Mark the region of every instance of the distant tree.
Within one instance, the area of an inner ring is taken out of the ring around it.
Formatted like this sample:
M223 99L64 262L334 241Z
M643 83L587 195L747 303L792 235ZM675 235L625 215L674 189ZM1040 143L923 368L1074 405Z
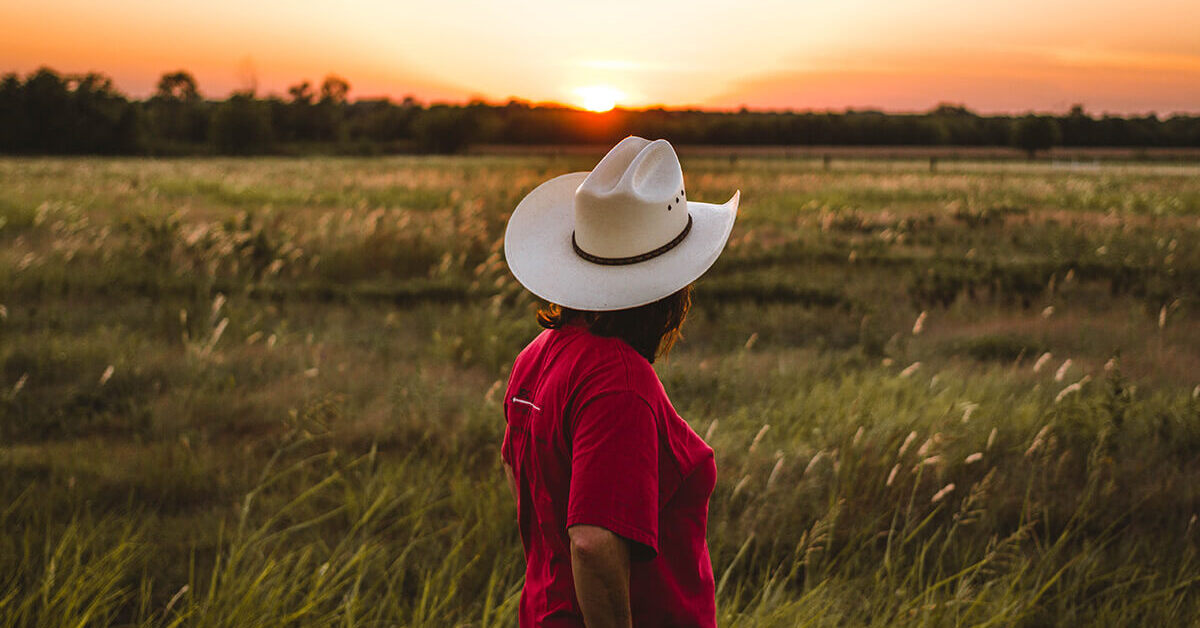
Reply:
M23 78L11 73L0 77L0 151L10 153L134 153L149 149L153 153L184 154L207 151L206 143L219 152L234 154L270 152L285 143L287 152L329 150L328 145L365 154L414 150L443 153L461 151L473 142L540 144L606 144L629 134L666 138L678 144L819 145L890 146L894 145L1017 146L1032 156L1057 144L1075 146L1200 146L1200 117L1179 115L1164 118L1154 115L1093 117L1079 104L1061 116L982 116L957 103L941 103L925 113L913 114L863 110L835 112L755 111L745 109L717 112L656 108L592 113L558 105L540 105L514 100L496 106L476 98L464 105L424 106L409 95L398 103L385 99L349 99L350 83L331 73L318 84L302 81L289 87L284 97L256 98L253 62L243 62L244 88L222 103L204 101L193 75L182 69L163 74L153 95L141 103L128 101L105 75L61 75L45 67Z
M320 90L320 99L322 103L331 103L337 105L345 104L350 87L350 84L344 78L334 75L329 75L323 81Z
M380 151L391 152L407 147L412 137L412 122L420 109L415 107L398 106L386 99L368 100L361 99L347 106L346 128L349 139L362 143L373 143L379 145Z
M140 148L140 126L136 108L116 90L108 77L93 73L63 76L47 68L41 68L28 77L23 84L12 74L0 82L0 108L4 113L0 127L0 146L7 152L54 154L105 154L137 152Z
M277 131L277 139L284 141L300 141L309 142L318 139L320 123L315 101L316 97L312 85L307 79L288 88L290 101L283 106L278 108L280 115L274 121Z
M291 103L297 105L308 105L313 103L314 97L311 84L306 80L288 88L288 92L291 97Z
M349 82L338 76L330 74L323 80L320 89L320 99L317 106L316 119L316 140L321 141L341 142L344 138L344 123L347 98L350 88Z
M1098 144L1095 128L1095 120L1085 112L1083 105L1074 104L1067 115L1059 120L1063 145L1076 146L1089 146Z
M177 146L202 143L206 139L208 128L207 108L201 97L195 78L184 69L163 74L158 83L155 93L146 104L149 127L152 131L155 150L174 152L188 149Z
M435 153L454 153L463 151L475 138L475 124L473 119L465 108L442 105L434 105L420 113L412 123L412 129L417 148L422 152Z
M68 86L62 76L48 68L41 68L25 80L23 102L27 127L27 144L25 149L31 152L60 154L69 152L71 126L74 118L70 110Z
M23 152L28 144L28 122L24 105L24 89L21 81L16 73L8 73L0 81L0 152L12 153Z
M182 70L163 74L158 83L154 98L165 102L186 103L198 102L201 98L195 78L189 72Z
M1025 151L1030 159L1034 159L1037 151L1046 150L1061 142L1061 133L1057 122L1051 117L1031 115L1015 120L1012 129L1012 145Z
M965 105L960 104L941 102L929 114L939 116L974 116L975 114L968 109Z
M70 97L71 116L65 125L70 129L69 152L83 154L126 154L140 151L140 131L136 109L117 91L109 77L96 73L68 76L66 83Z
M235 93L217 108L211 120L210 138L214 147L219 153L237 155L261 154L269 150L272 140L272 127L271 112L268 103L254 99L249 93Z

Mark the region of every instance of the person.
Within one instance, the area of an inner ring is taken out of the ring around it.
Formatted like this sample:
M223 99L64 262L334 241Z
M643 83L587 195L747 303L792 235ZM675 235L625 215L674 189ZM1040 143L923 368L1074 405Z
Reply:
M692 285L720 256L733 225L741 192L722 205L688 201L679 159L669 142L630 136L619 143L589 172L565 174L543 183L522 200L509 219L504 244L508 268L525 288L548 303L537 315L543 330L516 358L506 390L504 408L507 425L500 453L514 498L527 563L519 613L521 627L715 626L715 586L706 542L708 502L717 478L713 451L675 411L651 364L677 341L691 301Z

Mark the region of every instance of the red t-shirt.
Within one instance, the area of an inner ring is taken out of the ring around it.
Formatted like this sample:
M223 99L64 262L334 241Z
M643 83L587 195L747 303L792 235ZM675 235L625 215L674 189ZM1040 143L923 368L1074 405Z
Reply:
M628 540L631 548L630 597L633 625L640 627L670 626L707 627L716 625L714 580L706 540L708 501L717 479L713 451L675 411L650 363L622 340L595 336L579 326L541 332L517 357L505 397L507 428L502 448L503 460L512 467L518 488L518 519L527 561L526 578L520 606L520 627L584 627L574 588L567 527L580 524L601 526Z

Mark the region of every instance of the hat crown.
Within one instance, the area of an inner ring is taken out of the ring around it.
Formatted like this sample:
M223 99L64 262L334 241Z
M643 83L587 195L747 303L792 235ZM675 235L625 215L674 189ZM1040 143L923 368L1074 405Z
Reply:
M589 255L605 258L625 258L643 255L660 248L678 238L688 226L688 214L682 171L677 155L670 143L665 140L651 141L631 135L618 143L597 165L578 188L574 198L575 226L575 244Z

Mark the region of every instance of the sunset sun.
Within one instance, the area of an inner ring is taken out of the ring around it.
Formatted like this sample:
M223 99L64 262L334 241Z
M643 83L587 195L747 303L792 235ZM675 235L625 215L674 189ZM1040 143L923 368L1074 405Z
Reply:
M579 104L585 109L595 112L604 112L613 109L617 102L625 97L624 93L608 85L595 85L577 88L574 93L579 97Z

